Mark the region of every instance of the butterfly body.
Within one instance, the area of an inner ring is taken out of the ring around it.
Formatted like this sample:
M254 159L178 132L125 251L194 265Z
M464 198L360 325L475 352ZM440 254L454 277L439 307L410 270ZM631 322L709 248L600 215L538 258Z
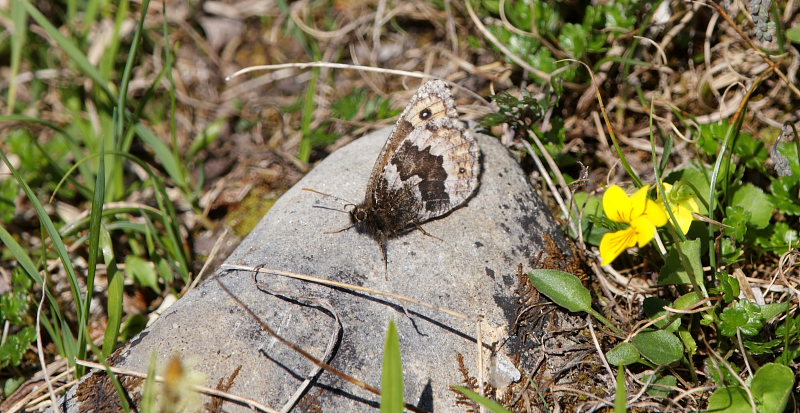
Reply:
M385 264L387 240L417 228L421 229L420 224L448 213L465 202L477 188L480 169L478 145L473 136L460 120L448 87L442 80L432 80L424 84L415 94L401 115L374 165L367 188L364 201L354 207L350 214L351 222L358 230L367 234L379 243Z

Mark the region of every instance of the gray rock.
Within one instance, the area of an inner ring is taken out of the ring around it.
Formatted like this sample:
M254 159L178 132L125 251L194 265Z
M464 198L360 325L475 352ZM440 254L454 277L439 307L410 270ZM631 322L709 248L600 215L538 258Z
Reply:
M307 187L358 203L363 199L367 178L389 131L385 129L358 140L332 154L283 196L229 258L227 264L253 266L304 274L401 295L468 315L465 320L435 309L374 294L331 287L272 274L260 274L255 282L253 271L220 270L217 278L278 334L345 373L379 389L385 336L390 319L396 321L401 343L406 402L436 412L464 412L450 386L465 383L464 373L505 385L520 378L509 358L483 350L484 374L479 374L477 359L477 316L485 316L480 332L486 348L494 343L502 349L519 306L517 268L521 263L527 271L544 250L546 233L566 252L569 244L518 166L501 144L489 136L479 135L483 166L478 192L466 205L422 226L432 237L416 230L388 242L388 270L386 274L378 243L353 229L329 234L350 224L348 215L342 212L345 203L301 189ZM315 369L315 365L264 331L260 324L220 288L216 280L209 279L169 308L156 322L115 355L112 362L118 367L146 372L152 351L162 366L176 353L184 360L195 360L194 368L206 374L206 385L212 387L243 366L228 391L280 410ZM377 409L381 398L323 370L293 411L359 412ZM90 397L103 393L86 385L76 391ZM244 412L250 409L225 402L225 411ZM78 405L74 390L67 404L72 412ZM459 364L459 355L463 355L463 370ZM330 342L334 350L325 355Z

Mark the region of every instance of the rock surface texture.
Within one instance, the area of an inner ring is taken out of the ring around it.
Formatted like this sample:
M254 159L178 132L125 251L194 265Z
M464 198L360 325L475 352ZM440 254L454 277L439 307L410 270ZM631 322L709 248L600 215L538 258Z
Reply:
M492 344L503 353L521 302L517 269L521 263L526 272L545 251L548 237L558 249L569 251L567 241L520 169L502 145L489 136L477 135L483 157L479 189L466 205L441 218L422 225L431 237L418 230L388 241L388 268L386 272L378 243L353 229L332 233L349 225L349 215L341 211L347 203L301 189L310 188L357 203L362 201L372 166L389 133L389 129L370 134L333 153L279 200L263 220L228 259L226 264L258 267L308 275L400 295L466 315L466 319L436 309L382 295L287 278L281 275L223 268L214 276L276 333L347 374L380 389L384 341L389 322L394 318L399 332L403 362L406 402L425 410L440 412L464 412L450 386L465 383L466 375L493 381L499 387L518 378L518 372L505 356L490 357ZM161 367L174 355L194 362L194 368L206 374L206 386L213 387L241 368L227 391L281 411L299 391L300 397L292 411L360 412L377 410L381 398L326 371L319 371L313 363L266 332L260 323L218 285L217 279L209 279L172 306L149 328L117 352L111 360L116 367L146 372L153 351ZM97 397L116 398L96 374L76 386L63 404L71 411L85 411L98 403ZM250 412L249 408L226 401L222 407L226 412ZM136 401L141 381L127 380L132 399ZM478 332L484 344L482 375L478 367ZM303 388L305 379L317 372L316 379ZM475 320L481 315L485 318L479 329Z

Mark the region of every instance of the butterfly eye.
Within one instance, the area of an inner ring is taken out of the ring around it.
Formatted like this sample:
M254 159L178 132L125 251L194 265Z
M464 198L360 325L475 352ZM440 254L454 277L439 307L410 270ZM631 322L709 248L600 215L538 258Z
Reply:
M428 108L426 108L421 111L420 111L419 115L420 119L424 120L428 119L431 115L432 113L430 109Z

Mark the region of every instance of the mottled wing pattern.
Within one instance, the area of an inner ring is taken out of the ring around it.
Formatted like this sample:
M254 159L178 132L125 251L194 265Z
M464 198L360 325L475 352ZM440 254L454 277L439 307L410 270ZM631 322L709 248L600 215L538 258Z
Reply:
M401 220L409 227L445 214L461 204L469 197L478 185L479 165L479 150L474 137L459 119L449 89L443 81L433 80L424 84L414 96L399 119L396 127L383 149L374 168L368 188L373 188L373 204L377 209L392 210L405 217Z
M378 180L389 160L407 137L416 129L420 127L427 121L439 118L448 118L457 119L458 115L448 87L445 82L438 80L431 80L422 85L411 99L399 118L380 154L376 160L367 188L373 188L377 186ZM423 118L420 113L427 108L429 115Z

